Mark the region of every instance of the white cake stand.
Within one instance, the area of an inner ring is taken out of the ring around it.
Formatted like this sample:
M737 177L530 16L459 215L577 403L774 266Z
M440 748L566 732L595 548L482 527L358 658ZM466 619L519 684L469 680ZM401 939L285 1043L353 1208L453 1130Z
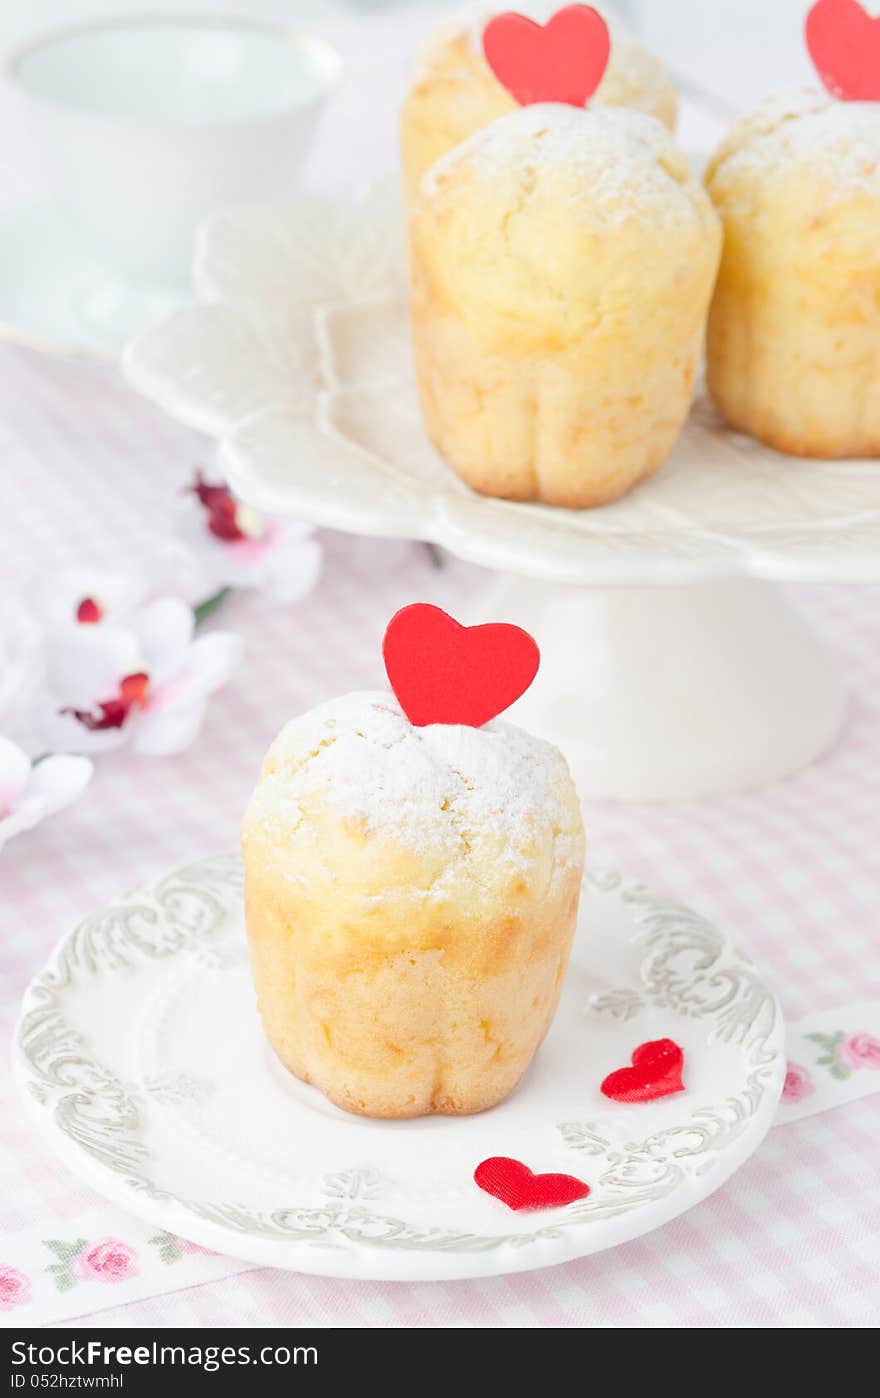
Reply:
M788 581L880 582L880 462L817 463L787 459L726 431L701 400L671 459L658 476L609 508L578 512L478 498L461 485L426 440L418 411L408 337L401 210L387 188L356 202L301 201L225 211L209 221L199 241L194 272L198 304L175 312L128 347L122 366L129 381L174 416L220 439L222 461L235 490L260 509L359 534L430 540L498 575L473 600L469 620L509 619L534 632L543 654L542 678L512 712L518 721L562 745L586 793L635 800L688 800L746 791L793 774L827 750L840 732L846 706L837 668L786 600L779 584Z

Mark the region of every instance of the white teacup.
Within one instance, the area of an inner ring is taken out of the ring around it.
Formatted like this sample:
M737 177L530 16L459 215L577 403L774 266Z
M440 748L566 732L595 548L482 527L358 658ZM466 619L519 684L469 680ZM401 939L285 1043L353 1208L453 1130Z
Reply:
M89 22L41 36L18 49L9 60L9 73L28 106L63 208L97 253L128 278L167 284L188 280L196 226L209 211L223 204L284 197L292 192L321 103L341 73L341 59L327 43L265 22L202 16L146 15Z

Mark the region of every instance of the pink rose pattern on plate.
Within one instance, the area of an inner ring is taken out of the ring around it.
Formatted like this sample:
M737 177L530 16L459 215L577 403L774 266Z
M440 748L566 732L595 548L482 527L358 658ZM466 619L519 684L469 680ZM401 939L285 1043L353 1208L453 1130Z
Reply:
M31 1301L31 1285L27 1276L15 1267L8 1265L0 1264L0 1312L5 1312L27 1304Z
M796 1063L789 1061L781 1097L782 1103L787 1104L797 1103L814 1094L816 1089L811 1076L807 1069Z
M862 1031L850 1034L840 1030L832 1033L812 1033L804 1036L819 1045L823 1052L816 1058L816 1065L826 1068L832 1077L839 1081L846 1081L857 1071L864 1069L880 1070L880 1039Z

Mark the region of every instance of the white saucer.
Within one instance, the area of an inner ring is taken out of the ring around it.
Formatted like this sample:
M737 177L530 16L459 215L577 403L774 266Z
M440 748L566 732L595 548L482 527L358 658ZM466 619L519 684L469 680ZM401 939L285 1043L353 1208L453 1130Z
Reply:
M65 1163L100 1193L159 1227L257 1264L319 1274L372 1279L427 1280L502 1274L560 1263L628 1241L673 1219L718 1188L753 1153L773 1120L785 1072L783 1023L774 997L750 964L704 919L612 874L587 876L578 936L556 1022L523 1082L507 1103L478 1116L390 1122L348 1116L281 1070L262 1038L246 961L239 860L224 856L170 873L154 886L95 914L64 940L27 992L15 1043L16 1072L34 1114ZM563 1208L514 1213L472 1183L476 1164L494 1155L514 1156L535 1170L571 1173L591 1186L588 1198ZM686 1091L645 1105L623 1105L603 1098L599 1083L643 1041L669 1036L684 1048Z
M114 268L102 263L89 250L81 246L71 232L68 219L52 201L0 211L0 338L52 353L116 363L127 340L187 299L187 287L167 288L127 283Z

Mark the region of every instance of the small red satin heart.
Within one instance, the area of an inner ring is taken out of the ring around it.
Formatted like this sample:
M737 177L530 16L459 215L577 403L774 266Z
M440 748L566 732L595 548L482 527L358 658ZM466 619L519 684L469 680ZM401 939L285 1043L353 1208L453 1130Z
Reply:
M482 1162L473 1173L477 1186L516 1211L534 1209L560 1207L586 1197L590 1191L588 1186L577 1178L563 1174L535 1174L522 1162L506 1157L493 1157Z
M385 633L383 655L388 678L403 711L415 727L438 724L480 727L512 705L532 683L541 659L537 645L529 634L514 625L496 623L466 628L436 606L418 603L403 608L392 618Z
M857 0L819 0L809 12L806 22L806 39L809 52L820 79L831 94L843 100L862 101L880 101L880 16L871 17Z
M604 75L610 56L610 37L606 23L594 8L576 3L561 9L543 26L522 15L510 12L497 15L488 22L483 33L483 50L487 63L498 80L521 106L549 101L582 107L596 91Z
M612 1100L630 1103L646 1102L685 1090L682 1076L684 1051L670 1038L645 1043L636 1048L631 1057L631 1067L619 1069L608 1075L601 1084L601 1092Z

